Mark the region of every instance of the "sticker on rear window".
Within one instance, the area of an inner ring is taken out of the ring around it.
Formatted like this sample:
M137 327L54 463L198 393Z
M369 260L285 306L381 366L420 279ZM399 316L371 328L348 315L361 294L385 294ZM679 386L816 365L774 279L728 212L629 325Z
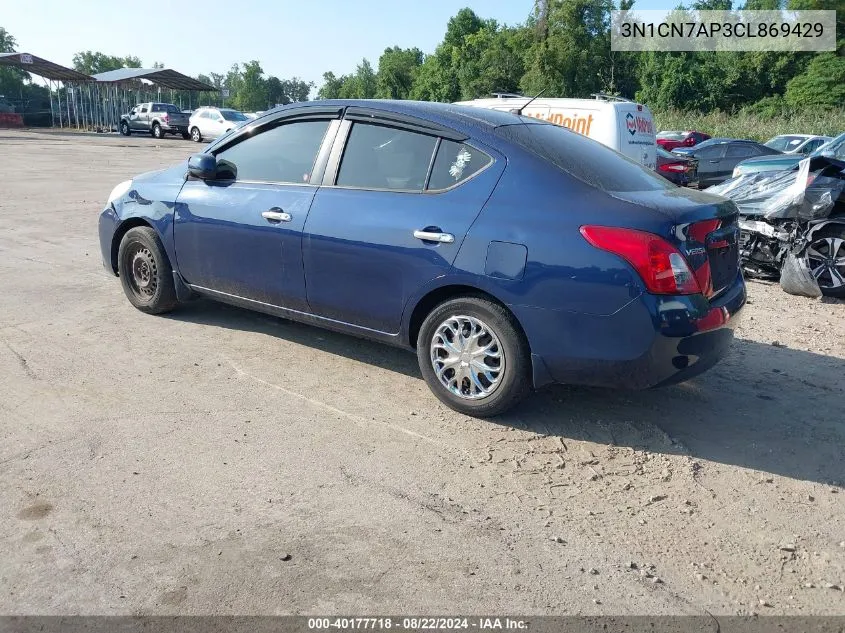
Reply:
M457 155L455 162L452 163L449 170L450 175L454 178L456 182L460 180L465 168L471 161L471 155L463 146Z

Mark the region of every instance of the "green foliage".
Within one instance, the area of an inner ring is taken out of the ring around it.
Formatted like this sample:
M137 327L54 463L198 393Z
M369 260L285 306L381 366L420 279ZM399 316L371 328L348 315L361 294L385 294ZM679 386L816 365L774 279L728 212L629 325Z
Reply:
M805 72L789 81L786 88L785 101L794 108L801 108L808 104L821 109L831 109L842 108L845 103L845 58L841 57L834 53L826 53L815 56L808 65Z
M243 111L252 111L266 109L268 101L268 92L266 82L263 78L263 71L258 61L253 60L244 64L243 70L238 77L237 84L238 88L232 99L232 106Z
M683 130L694 129L705 131L715 137L747 138L763 142L779 134L794 133L802 133L835 136L845 131L845 110L825 111L804 108L799 111L783 110L778 111L773 109L770 116L763 117L751 107L735 113L716 111L704 114L698 112L671 110L657 110L653 112L657 129L672 130ZM776 99L769 102L776 109Z
M122 68L142 68L141 60L133 55L122 57L108 55L102 52L89 50L76 53L73 57L73 66L75 70L87 74L92 75Z
M379 59L378 70L376 77L376 97L384 99L408 99L419 69L423 62L423 53L418 48L404 49L395 46L386 49Z

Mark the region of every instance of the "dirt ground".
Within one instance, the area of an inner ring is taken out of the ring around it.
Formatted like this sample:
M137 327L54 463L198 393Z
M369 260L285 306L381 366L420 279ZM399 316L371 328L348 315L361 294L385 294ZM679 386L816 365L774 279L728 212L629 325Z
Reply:
M790 297L773 285L749 282L751 301L729 357L707 374L680 386L638 393L558 387L538 393L516 411L493 422L471 419L446 409L429 393L410 353L201 300L165 317L146 316L129 306L116 279L103 273L97 241L97 217L113 184L140 172L174 163L199 147L184 141L0 131L0 614L366 614L383 613L640 614L845 614L845 303Z

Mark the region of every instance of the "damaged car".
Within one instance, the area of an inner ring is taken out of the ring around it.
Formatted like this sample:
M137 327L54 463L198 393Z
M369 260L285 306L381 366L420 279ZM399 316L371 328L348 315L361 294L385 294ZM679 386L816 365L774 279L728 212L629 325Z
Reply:
M825 156L816 156L802 160L793 170L744 174L706 190L731 199L740 210L740 257L745 274L749 277L780 279L780 284L787 293L812 297L827 296L845 299L845 161Z

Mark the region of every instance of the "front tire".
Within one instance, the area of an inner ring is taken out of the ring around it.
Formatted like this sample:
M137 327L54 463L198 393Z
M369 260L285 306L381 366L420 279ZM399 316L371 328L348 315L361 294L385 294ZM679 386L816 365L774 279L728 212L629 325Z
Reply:
M121 135L126 136L130 136L131 134L131 130L127 122L123 120L120 124L120 131Z
M164 133L159 123L154 123L151 132L153 137L157 139L161 139L164 137Z
M191 129L190 133L190 137L193 141L198 143L202 142L202 136L200 130L196 126Z
M422 375L437 398L452 409L473 417L491 417L503 413L524 399L531 391L530 372L531 364L528 344L516 320L503 306L484 298L468 296L445 301L432 310L421 326L417 342L417 357Z
M162 244L156 232L148 226L130 228L121 240L118 253L118 273L125 293L128 299L138 310L150 314L160 314L170 311L178 305L172 269Z
M814 234L811 242L805 251L805 258L808 268L815 278L823 295L838 298L845 298L845 226L833 225L822 228Z

